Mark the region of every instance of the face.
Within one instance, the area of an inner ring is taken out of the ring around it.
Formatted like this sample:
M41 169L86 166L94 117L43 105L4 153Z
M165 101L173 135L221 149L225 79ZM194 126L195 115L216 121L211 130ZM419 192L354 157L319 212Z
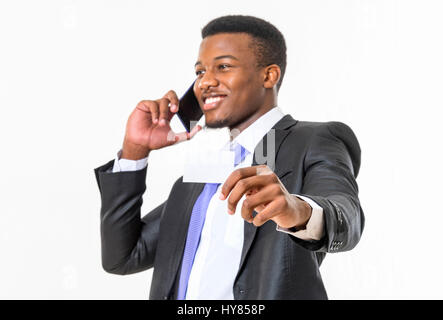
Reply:
M266 89L263 84L265 77L264 70L257 68L255 53L248 45L251 39L249 35L242 33L222 33L204 38L201 43L197 62L195 66L195 70L197 77L194 87L194 92L205 115L206 125L212 128L226 127L243 129L242 124L248 123L267 108L265 98Z

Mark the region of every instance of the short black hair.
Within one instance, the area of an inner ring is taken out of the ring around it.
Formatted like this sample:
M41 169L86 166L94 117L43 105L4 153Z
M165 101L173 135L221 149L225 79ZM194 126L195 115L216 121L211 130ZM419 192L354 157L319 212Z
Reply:
M282 82L286 67L286 44L283 34L272 24L262 19L253 16L237 15L227 15L215 19L209 22L202 30L201 34L203 39L209 36L221 33L246 33L252 37L252 48L255 52L256 58L258 63L257 67L264 67L273 64L277 64L281 70L281 76L277 85L278 91Z

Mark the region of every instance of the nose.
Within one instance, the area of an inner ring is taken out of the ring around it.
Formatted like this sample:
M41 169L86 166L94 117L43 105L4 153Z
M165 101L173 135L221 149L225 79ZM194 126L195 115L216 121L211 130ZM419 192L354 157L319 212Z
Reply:
M210 87L214 87L218 86L218 81L212 72L208 71L206 71L202 76L199 81L198 86L200 90L206 90L210 88Z

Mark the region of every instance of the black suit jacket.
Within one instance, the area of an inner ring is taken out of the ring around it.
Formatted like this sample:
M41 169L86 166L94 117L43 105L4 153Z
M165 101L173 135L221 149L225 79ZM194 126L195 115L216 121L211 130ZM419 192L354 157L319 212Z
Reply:
M352 130L343 123L335 122L322 123L298 121L286 114L274 127L276 156L274 171L290 193L308 196L323 208L325 221L325 237L319 241L305 241L277 230L274 221L269 221L260 227L244 222L244 241L239 269L235 279L233 290L235 299L328 299L318 268L327 252L338 252L352 249L359 241L364 225L364 216L358 198L358 188L355 180L360 166L360 147ZM146 188L146 168L140 171L112 173L113 160L105 165L94 170L100 190L102 204L101 215L102 265L107 272L124 275L142 271L154 267L149 299L175 299L177 283L192 208L203 187L204 183L182 183L182 176L174 184L167 200L141 219L142 196ZM266 136L261 143L265 150L267 145Z

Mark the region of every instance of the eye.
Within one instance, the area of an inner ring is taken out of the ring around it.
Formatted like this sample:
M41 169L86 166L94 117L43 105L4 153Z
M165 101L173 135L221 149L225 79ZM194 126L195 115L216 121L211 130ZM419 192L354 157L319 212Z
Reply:
M220 64L219 67L219 69L224 70L228 69L229 67L230 69L230 65L226 64Z
M203 74L205 72L202 70L196 70L195 72L196 76L199 76Z

